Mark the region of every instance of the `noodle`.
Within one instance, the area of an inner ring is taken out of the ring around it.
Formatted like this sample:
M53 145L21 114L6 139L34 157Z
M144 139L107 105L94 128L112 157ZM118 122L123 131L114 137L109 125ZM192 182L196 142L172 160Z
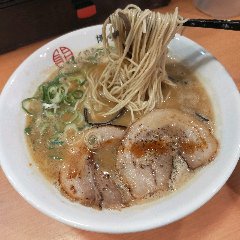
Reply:
M112 109L104 114L108 115L116 113L124 107L130 111L133 119L135 112L147 113L160 105L163 100L163 97L161 88L163 83L170 85L174 85L168 78L165 68L167 53L167 46L177 31L179 31L185 21L182 17L178 15L178 9L176 8L174 14L162 14L158 12L153 12L147 9L143 11L138 7L134 5L129 5L124 9L118 9L104 22L102 31L103 37L103 46L108 57L108 61L106 67L99 78L96 72L90 72L87 77L90 85L89 92L90 97L99 104L104 105L103 98L116 104ZM110 35L107 37L107 28L110 23ZM114 44L114 49L110 44L110 37Z

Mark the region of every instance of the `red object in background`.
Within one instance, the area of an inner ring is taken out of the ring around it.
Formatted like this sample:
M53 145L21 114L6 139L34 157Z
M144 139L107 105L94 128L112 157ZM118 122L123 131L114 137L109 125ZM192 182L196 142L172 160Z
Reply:
M64 63L65 62L70 60L73 55L72 51L69 48L65 47L59 47L59 48L54 50L53 55L53 60L56 66L61 67Z
M88 6L80 9L77 9L77 14L78 18L82 19L87 18L88 18L95 15L96 13L96 5L90 5L92 6Z
M60 35L67 32L84 27L103 23L108 16L118 8L123 8L130 3L138 5L141 9L150 8L156 8L167 5L171 0L40 0L0 0L0 31L1 35L0 40L0 54L39 40L54 36Z

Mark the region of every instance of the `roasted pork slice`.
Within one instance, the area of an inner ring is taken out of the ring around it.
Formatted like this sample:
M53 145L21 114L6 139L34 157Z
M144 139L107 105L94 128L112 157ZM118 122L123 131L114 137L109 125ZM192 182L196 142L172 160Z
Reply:
M218 142L207 127L201 122L192 116L177 110L171 109L163 109L161 110L155 110L146 115L132 125L128 130L123 140L118 153L117 168L125 183L129 188L134 198L139 199L152 194L160 190L167 190L169 187L169 181L172 171L173 159L180 155L183 158L191 169L204 165L214 159L218 148Z
M94 168L95 168L91 152L90 154L87 148L81 147L78 152L79 156L78 158L75 156L71 158L68 158L66 162L64 162L60 170L59 179L59 183L63 191L73 200L78 201L87 206L100 207L101 197L97 188L95 184Z
M61 168L60 173L59 182L61 187L66 194L73 199L78 201L85 205L100 208L120 209L120 208L128 205L131 200L131 196L128 190L121 181L120 177L114 172L114 169L108 169L108 166L115 168L116 155L114 149L118 149L119 146L124 134L124 130L118 127L108 126L102 127L92 128L85 131L81 137L72 145L68 146L68 152L64 159L66 159ZM112 149L114 155L105 154L108 149Z

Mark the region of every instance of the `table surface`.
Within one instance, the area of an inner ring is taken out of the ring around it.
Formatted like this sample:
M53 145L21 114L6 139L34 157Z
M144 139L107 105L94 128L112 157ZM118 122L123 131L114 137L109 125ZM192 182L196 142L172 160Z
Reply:
M138 239L169 239L173 240L178 239L182 239L186 240L191 239L218 240L223 239L234 240L240 239L240 163L239 163L230 178L220 191L207 203L201 208L185 218L161 228L139 233L124 234L118 235L95 233L85 231L72 228L56 221L46 216L39 212L31 206L13 189L0 168L0 239L22 239L26 240L31 239L65 239L63 240L76 239L85 240L94 239L102 240L119 239L131 240ZM226 68L234 80L239 89L240 87L240 32L229 31L208 29L190 28L185 28L183 34L203 46L217 58ZM3 87L7 80L20 63L39 47L52 39L50 39L38 42L0 56L0 91ZM170 5L161 9L162 12L172 10L178 5L181 15L188 18L207 18L207 16L195 9L191 1L172 0Z

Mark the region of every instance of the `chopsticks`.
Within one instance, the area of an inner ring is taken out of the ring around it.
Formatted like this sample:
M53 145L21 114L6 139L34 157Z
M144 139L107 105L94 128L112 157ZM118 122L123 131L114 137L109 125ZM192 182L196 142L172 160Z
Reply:
M229 30L240 31L240 20L226 20L208 19L190 19L184 23L183 26L196 27L207 28L211 28Z

